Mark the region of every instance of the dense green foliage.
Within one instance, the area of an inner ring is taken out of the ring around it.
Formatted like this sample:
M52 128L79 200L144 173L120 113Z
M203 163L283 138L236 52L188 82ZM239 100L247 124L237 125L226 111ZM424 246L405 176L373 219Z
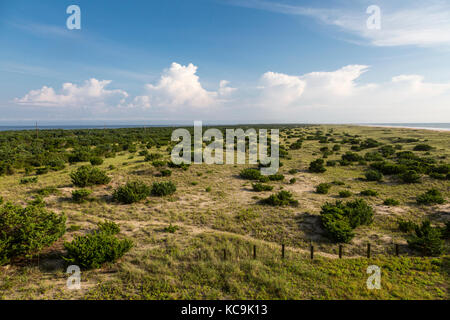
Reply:
M133 244L131 240L126 239L120 240L115 236L120 230L118 226L111 222L100 223L98 230L83 236L77 236L70 242L65 242L64 246L67 251L67 256L63 258L68 262L79 266L85 269L100 268L105 262L114 262L121 257L132 248Z
M326 171L326 169L324 166L324 160L322 159L318 159L313 161L312 161L309 166L309 171L315 173L322 173Z
M31 206L23 207L14 205L10 203L7 203L0 208L0 265L7 263L13 258L21 256L30 257L36 254L45 247L49 246L59 239L65 232L65 227L66 217L63 215L58 215L45 209L43 206Z
M372 223L374 213L373 208L362 199L359 199L345 203L337 200L335 204L327 203L322 206L321 217L322 225L327 232L328 236L334 241L339 242L349 242L354 236L353 229L361 225L367 225Z
M165 196L170 195L176 192L176 187L174 183L170 181L166 182L157 182L153 183L151 190L151 194L155 196Z
M252 184L253 191L260 192L265 191L269 191L273 190L273 186L267 185L260 183L256 183Z
M294 199L293 199L293 194L287 191L283 190L279 192L270 196L262 201L262 203L273 206L298 206L298 201Z
M108 184L110 182L111 178L107 176L105 172L95 167L91 166L81 166L75 171L71 172L70 176L73 184L79 187L84 187L88 186Z
M327 194L329 191L331 187L331 184L327 183L323 183L319 184L316 188L316 193L321 194Z
M81 203L87 200L92 191L88 189L79 189L77 190L73 190L72 193L72 199L74 202Z
M417 196L416 200L418 204L430 205L437 204L441 204L445 202L445 201L440 191L436 189L431 189L426 192L425 193L418 196Z
M150 195L150 191L151 191L150 187L141 181L133 181L125 184L127 185L119 186L113 193L113 199L118 202L124 203L125 204L129 204L140 201L146 198Z

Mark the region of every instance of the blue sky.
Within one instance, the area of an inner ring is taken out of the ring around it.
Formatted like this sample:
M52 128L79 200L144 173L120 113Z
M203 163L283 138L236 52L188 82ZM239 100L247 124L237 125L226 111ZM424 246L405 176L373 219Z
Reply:
M210 120L256 122L450 122L450 4L446 1L366 1L362 0L336 1L183 0L145 1L47 1L0 1L0 122L14 121L141 120ZM81 8L81 30L67 30L66 25L66 8L74 3ZM370 15L365 11L371 4L380 7L381 30L368 30L366 22Z

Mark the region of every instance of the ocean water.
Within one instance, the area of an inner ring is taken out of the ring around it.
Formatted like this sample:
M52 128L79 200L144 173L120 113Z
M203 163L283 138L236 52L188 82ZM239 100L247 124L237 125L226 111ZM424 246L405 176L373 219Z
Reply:
M45 125L47 124L38 125L39 130L66 129L64 130L77 129L99 129L132 128L155 127L187 126L191 126L192 122L176 123L155 124L151 125L145 124L102 124L98 123L94 124L57 124ZM361 123L355 125L368 126L392 127L407 128L437 130L443 130L450 131L450 123ZM36 125L15 125L11 124L9 125L0 125L0 131L36 130ZM226 123L218 123L215 125L229 125Z

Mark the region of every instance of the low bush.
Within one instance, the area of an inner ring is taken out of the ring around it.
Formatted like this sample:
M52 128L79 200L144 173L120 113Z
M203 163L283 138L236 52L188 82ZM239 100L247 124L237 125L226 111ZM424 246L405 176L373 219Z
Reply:
M7 203L0 208L0 265L8 263L12 259L23 255L25 258L30 258L44 248L49 246L59 239L65 232L65 227L66 217L63 215L58 215L49 211L42 206L35 206L33 205L25 207L17 206L10 203Z
M277 173L278 174L269 175L268 177L270 181L281 181L285 179L284 175Z
M164 228L164 232L170 233L174 233L180 228L177 226L173 226L171 223L169 226Z
M42 168L37 168L36 170L36 174L39 175L47 174L49 172L49 168L47 167L40 167Z
M153 183L151 190L151 194L155 196L165 196L173 194L176 190L176 186L173 182L169 181L170 182L157 182Z
M327 194L329 191L331 187L331 184L327 183L323 183L319 184L316 188L316 193L321 194Z
M347 190L342 190L341 192L340 190L338 194L340 198L347 198L352 196L353 195L352 192L351 192Z
M411 221L407 221L400 219L397 221L399 230L406 233L411 233L415 231L415 230L418 226L417 224Z
M380 172L376 170L369 170L365 172L365 176L367 181L382 181L383 177L383 174Z
M378 192L374 190L370 189L367 189L360 192L360 194L364 196L378 196Z
M421 176L415 171L413 170L409 170L399 176L401 180L405 183L416 183L420 182Z
M261 177L262 176L260 170L252 168L247 168L242 170L241 170L240 174L239 174L241 178L249 180L259 180Z
M289 184L295 184L297 180L296 178L292 178L289 180Z
M400 204L398 200L392 198L388 198L384 200L383 204L387 206L398 206Z
M89 160L92 166L93 165L99 165L103 164L103 159L99 157L93 157Z
M267 185L265 185L261 183L255 183L253 184L252 185L253 191L260 192L266 191L270 191L273 190L273 186Z
M445 201L440 191L436 189L431 189L426 192L425 193L418 196L417 196L416 200L418 204L428 205L439 204L443 204Z
M111 235L115 235L119 233L120 232L120 228L115 222L111 221L106 221L98 223L98 231L101 232Z
M312 161L309 166L309 171L315 173L322 173L326 171L326 169L324 166L324 160L322 159L318 159L313 161Z
M415 226L414 234L407 240L409 247L415 250L422 252L422 254L429 256L438 256L443 253L444 247L444 241L441 239L442 235L440 228L432 227L430 221L425 221L419 226Z
M172 175L172 171L169 169L164 169L160 171L161 175L161 176L166 177L168 177Z
M367 225L373 222L373 208L360 198L359 199L345 203L345 204L337 200L335 204L327 203L322 206L321 215L321 219L322 225L327 232L328 236L334 241L339 242L349 242L354 236L353 229L361 225Z
M261 201L264 205L265 204L273 206L289 206L287 205L294 206L298 206L298 201L294 199L292 193L291 193L287 191L283 190L275 194L273 194L269 197Z
M71 172L70 176L73 184L79 187L85 187L95 185L99 185L108 184L111 180L111 178L107 176L105 172L95 167L89 166L81 166L75 171Z
M67 251L67 256L63 258L71 264L77 265L84 269L100 268L105 262L114 262L121 257L132 248L133 244L130 239L119 240L115 235L97 230L90 234L83 236L76 236L72 242L65 242L64 246Z
M427 144L420 144L416 145L413 149L415 151L430 151L434 148L433 147Z
M145 161L152 161L160 159L164 156L163 155L159 153L150 153L145 156Z
M118 187L113 193L113 199L118 202L124 203L125 204L129 204L137 202L143 200L149 196L151 191L149 186L141 181L132 181L123 186Z
M87 200L92 191L87 189L79 189L77 190L73 190L72 193L72 199L74 202L81 203Z
M166 165L166 162L161 160L154 160L156 161L152 161L152 165L157 168L162 167Z

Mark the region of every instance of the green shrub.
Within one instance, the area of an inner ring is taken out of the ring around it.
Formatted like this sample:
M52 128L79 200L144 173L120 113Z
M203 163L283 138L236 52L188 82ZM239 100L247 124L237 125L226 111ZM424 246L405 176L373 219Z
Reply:
M210 187L206 187L205 190L207 192L211 192L212 190L212 188Z
M49 186L49 187L42 188L37 191L37 194L42 195L40 196L46 197L52 194L55 194L59 193L59 189L53 186Z
M101 232L111 235L115 235L119 233L120 232L120 228L115 222L111 221L106 221L98 223L98 231Z
M247 168L242 170L241 170L240 174L239 174L241 178L249 180L259 180L261 177L262 176L260 170L252 168Z
M296 178L292 178L289 180L289 184L295 184L297 180Z
M322 159L318 159L313 161L312 161L309 166L309 171L315 173L322 173L326 171L326 169L324 166L324 160Z
M159 153L150 153L145 156L145 161L152 161L160 159L164 156L163 155Z
M118 239L113 235L106 232L98 231L94 231L93 233L83 236L76 236L72 242L65 242L64 246L67 251L67 257L63 258L70 263L77 265L84 269L100 268L105 262L114 262L130 250L133 245L132 241L127 239L121 240Z
M331 183L334 185L336 185L341 186L346 184L342 181L336 180L335 180Z
M268 177L270 181L280 181L284 180L285 176L284 178L284 175L280 174L276 173L278 174L269 175Z
M253 184L252 185L253 191L260 192L265 191L269 191L273 190L273 186L267 185L265 185L261 183L255 183Z
M364 196L378 196L378 192L374 190L370 189L367 189L360 192L360 194Z
M420 182L421 175L416 172L417 171L411 170L409 170L404 173L400 175L400 179L405 183L416 183Z
M27 259L38 253L42 249L49 246L59 239L65 232L65 227L66 217L63 215L58 215L45 209L43 206L30 206L26 207L16 206L10 203L7 203L0 208L0 265L7 263L13 258L24 255Z
M365 176L367 181L382 181L383 177L382 173L376 170L369 170L365 172Z
M417 224L411 221L407 221L400 219L397 221L399 230L406 233L411 233L415 231L415 230L418 226Z
M425 193L418 196L417 196L416 200L418 204L430 205L435 204L443 204L445 201L440 191L436 189L431 189L426 192Z
M416 145L413 149L415 151L430 151L434 148L433 147L427 144L420 144Z
M298 201L294 199L292 193L291 193L287 191L283 190L275 194L273 194L269 197L261 201L264 205L265 204L273 206L289 206L287 205L294 206L298 206Z
M287 172L292 175L299 173L298 172L298 170L296 169L291 169Z
M339 197L343 198L347 198L352 196L352 192L351 192L347 190L343 190L338 192L339 196Z
M329 160L326 162L326 166L328 166L333 167L337 165L337 161L335 160Z
M72 199L74 202L81 203L87 200L92 191L87 189L79 189L77 190L73 190L72 193Z
M42 168L37 168L36 170L36 174L39 175L47 174L49 172L49 168L47 167L40 167Z
M165 196L173 194L176 190L176 186L173 182L169 181L170 182L157 182L153 183L151 190L151 194L155 196Z
M350 162L356 162L364 159L358 154L353 152L346 152L345 154L341 156L342 160Z
M170 160L167 164L169 167L174 168L179 168L185 170L185 171L188 170L188 169L190 165L186 163L176 164L171 161Z
M354 236L353 229L361 225L367 225L373 222L373 208L361 199L356 199L356 200L348 202L344 204L340 201L337 200L335 204L328 203L322 206L321 215L321 219L322 225L327 232L328 236L334 241L339 242L349 242Z
M108 184L111 180L111 178L107 176L105 172L95 167L89 166L81 166L75 171L71 172L70 176L73 184L79 187L83 187L95 185L99 185Z
M328 193L330 188L331 188L331 184L327 183L323 183L319 184L316 188L316 193L321 194L326 194Z
M161 175L161 176L166 177L168 177L172 175L172 171L169 169L164 169L160 171Z
M442 234L440 228L436 228L432 227L430 221L424 221L421 226L415 226L415 233L408 240L408 244L410 248L417 250L421 252L425 255L432 256L439 256L443 252L444 248L444 242L441 238Z
M150 195L150 187L141 181L134 181L126 183L128 184L118 187L113 193L113 199L118 202L124 203L125 204L129 204L140 201L144 199Z
M23 178L20 180L20 184L25 184L36 183L38 181L38 177L31 177L27 178Z
M99 165L103 164L103 159L99 157L93 157L89 160L92 166L93 165Z
M383 204L387 206L398 206L400 204L398 200L392 198L388 198L384 200Z

